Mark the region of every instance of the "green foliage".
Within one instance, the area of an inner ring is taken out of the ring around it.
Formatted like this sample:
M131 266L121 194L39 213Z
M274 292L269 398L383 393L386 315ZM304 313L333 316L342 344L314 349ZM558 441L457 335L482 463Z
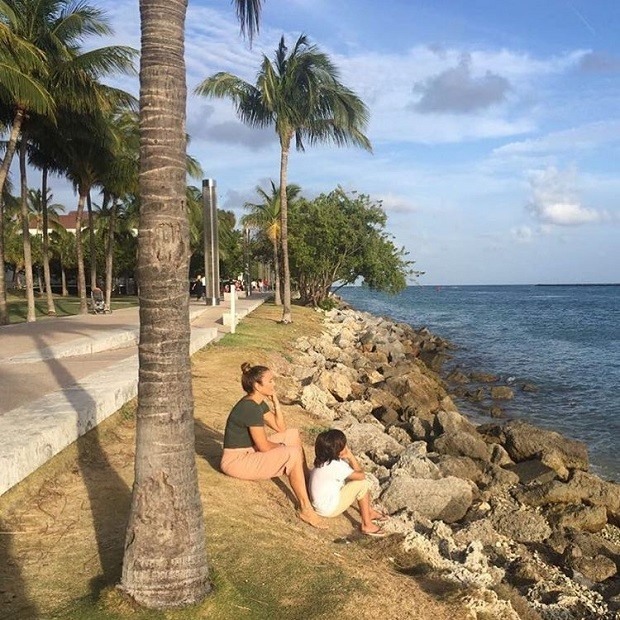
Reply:
M334 284L344 285L353 283L362 278L364 284L375 290L396 294L406 286L407 276L413 273L410 267L413 263L405 259L407 252L396 247L384 229L387 218L379 203L373 201L366 194L348 195L341 187L327 194L322 194L312 201L301 202L292 209L289 216L291 267L292 277L297 281L303 303L322 305L328 303L328 294Z
M337 307L338 303L337 302L334 298L330 297L327 297L318 302L317 306L323 310L328 311L329 311Z

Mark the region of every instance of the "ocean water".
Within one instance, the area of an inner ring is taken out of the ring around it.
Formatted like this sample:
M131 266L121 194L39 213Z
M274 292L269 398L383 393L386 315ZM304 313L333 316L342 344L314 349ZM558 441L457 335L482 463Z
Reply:
M515 400L500 403L508 417L519 418L585 442L588 447L592 470L603 477L620 482L620 286L533 286L411 286L395 296L372 292L363 287L344 287L337 292L355 308L412 325L415 329L424 326L457 346L447 367L458 365L465 370L478 370L498 374L501 384L533 383L538 389L534 394L515 389ZM479 422L492 419L476 417L475 407L458 400L459 409Z

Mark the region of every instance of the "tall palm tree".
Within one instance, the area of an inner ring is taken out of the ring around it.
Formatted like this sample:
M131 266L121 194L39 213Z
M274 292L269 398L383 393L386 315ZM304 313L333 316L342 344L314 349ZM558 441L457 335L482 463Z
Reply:
M75 236L60 225L50 233L50 248L52 253L58 260L60 264L61 278L61 295L66 298L68 295L66 272L67 267L74 267L76 263Z
M15 26L18 22L18 16L7 2L0 0L0 121L10 130L5 152L0 168L0 196L4 196L9 170L15 152L23 121L28 110L44 114L53 114L53 100L38 78L46 74L45 56L37 48L15 31ZM9 320L4 270L3 266L0 270L0 325L8 324ZM5 254L4 249L4 200L0 198L0 266L4 265Z
M62 115L71 117L72 121L78 120L75 115L107 111L122 98L130 98L125 93L99 84L98 79L115 71L128 71L135 51L120 45L85 51L81 49L82 40L89 35L110 35L111 30L102 11L84 2L75 2L71 0L1 0L0 5L0 15L13 35L26 41L44 61L43 66L31 65L29 76L52 101L47 107L40 106L39 100L14 100L12 104L15 110L7 152L0 170L0 192L12 157L12 140L16 143L20 133L22 142L26 145L40 125L52 126ZM31 291L27 291L28 301L28 320L34 320L34 298ZM29 265L25 264L27 288L31 286L32 276ZM85 291L81 293L81 311L86 312ZM26 264L28 251L25 247Z
M185 129L186 89L184 55L184 30L187 0L140 0L142 42L140 76L140 209L138 275L140 312L139 372L135 475L123 565L122 586L140 604L154 608L177 607L201 601L210 591L205 546L204 524L197 477L189 347L190 332L188 283L189 247L188 213L185 203L186 185L186 150ZM261 0L235 0L244 27L252 34L257 23Z
M244 123L256 127L274 126L280 143L281 239L284 286L283 313L282 322L291 323L291 293L288 249L287 170L291 143L294 137L297 149L303 151L305 139L310 143L331 142L339 146L351 144L371 151L370 142L363 132L368 121L368 111L361 99L339 81L338 70L326 54L310 43L305 35L300 35L289 55L283 36L276 51L273 63L264 55L255 86L229 73L220 72L206 79L196 88L195 93L209 97L230 98L236 106L237 114Z
M64 206L60 204L48 204L52 198L51 190L48 187L47 181L48 177L48 167L44 166L42 172L42 189L38 190L29 189L28 194L29 212L34 214L37 220L37 230L40 226L42 233L41 257L44 271L44 277L47 306L47 314L51 316L56 316L55 306L51 288L51 280L49 260L49 223L58 225L58 218L59 212L64 211Z
M281 221L281 211L280 188L271 180L271 194L258 185L255 192L263 199L261 203L246 202L243 207L250 212L242 217L241 222L244 226L257 228L263 232L272 244L274 273L274 282L275 304L282 306L280 286L280 259L278 249L280 243ZM301 187L295 184L291 184L286 187L287 205L291 204L301 192Z

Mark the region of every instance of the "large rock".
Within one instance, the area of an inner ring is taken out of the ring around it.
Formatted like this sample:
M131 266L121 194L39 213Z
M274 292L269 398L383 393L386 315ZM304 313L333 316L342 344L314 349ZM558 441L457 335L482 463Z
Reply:
M441 474L445 477L452 476L463 479L472 481L478 485L487 482L487 478L478 464L471 458L464 456L458 456L442 455L438 460L436 465Z
M465 432L473 435L477 435L475 425L473 424L457 411L444 411L442 410L437 412L434 422L434 432L438 435L451 432Z
M373 408L377 408L382 406L396 410L400 409L401 404L399 398L386 389L382 389L379 387L369 387L366 391L366 400L372 404Z
M556 480L548 483L517 491L517 498L523 503L533 506L540 506L550 504L579 504L583 502L592 506L601 506L605 507L608 519L616 525L620 524L620 485L602 480L594 475L576 470L571 479L565 483Z
M334 411L329 408L328 404L335 404L335 399L329 393L322 390L317 385L311 384L303 388L300 400L304 408L310 413L320 418L330 420L334 420Z
M491 516L491 522L497 532L511 539L519 542L528 543L541 542L547 539L551 534L551 529L544 517L531 510L526 510L522 511L511 512Z
M442 477L439 469L425 454L421 454L419 446L420 442L407 446L400 456L398 461L395 465L392 470L393 475L404 473L413 478L434 479L438 479Z
M379 423L376 425L368 423L363 423L359 424L354 424L348 427L344 431L347 437L347 442L352 452L357 453L362 452L366 454L377 464L391 466L405 449L399 442L385 433Z
M554 527L567 528L589 532L597 532L603 529L607 523L607 514L604 506L568 505L555 505L550 508L546 514L548 520Z
M556 432L543 429L519 420L514 420L494 429L490 428L494 425L485 425L483 432L490 431L498 437L512 459L517 462L538 458L545 464L552 468L562 477L566 476L566 470L574 469L587 470L589 465L588 460L587 447L581 442L567 438Z
M582 574L585 578L595 583L601 582L617 574L617 567L615 562L609 558L603 555L599 555L591 558L585 557L578 557L569 562L570 567Z
M411 371L405 375L386 379L386 386L393 394L399 398L403 409L407 411L408 417L414 415L423 417L428 414L437 412L440 407L440 400L445 395L437 382L424 374L416 366Z
M446 454L454 456L465 456L471 458L489 462L491 457L491 449L480 437L464 432L447 432L435 439L433 443L433 449L441 454Z
M342 371L334 369L335 370L323 370L315 379L316 385L325 391L329 392L337 401L342 402L348 399L352 390L350 378Z
M386 510L391 513L404 509L415 511L432 520L440 519L448 523L456 522L463 518L473 501L472 486L466 481L453 477L442 478L437 480L413 478L406 475L399 475L393 477L381 496L381 501Z

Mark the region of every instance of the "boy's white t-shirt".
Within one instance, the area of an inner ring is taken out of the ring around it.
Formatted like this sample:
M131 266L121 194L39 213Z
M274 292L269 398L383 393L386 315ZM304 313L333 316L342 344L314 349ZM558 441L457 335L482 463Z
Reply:
M322 516L328 516L333 513L339 503L340 491L346 482L346 479L355 471L347 462L341 459L337 459L314 469L310 472L310 482L309 489L315 511Z

